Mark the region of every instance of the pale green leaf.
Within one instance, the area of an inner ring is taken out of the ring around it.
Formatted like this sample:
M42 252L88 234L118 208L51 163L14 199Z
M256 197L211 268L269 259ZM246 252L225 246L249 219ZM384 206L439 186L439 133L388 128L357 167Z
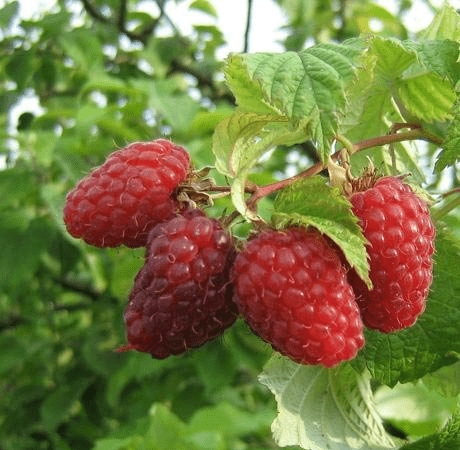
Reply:
M347 363L333 369L316 366L299 365L286 358L276 355L269 361L258 380L273 392L278 406L278 415L272 425L275 440L279 446L296 445L309 450L349 450L353 449L368 450L376 447L380 449L395 448L394 443L383 427L382 421L376 410L370 383L370 378L367 373L357 374Z
M211 2L207 0L194 0L190 5L189 9L194 9L205 13L213 17L217 18L218 16L217 12L215 8Z
M444 2L443 6L438 10L430 25L420 33L420 38L428 40L431 39L436 40L448 39L454 41L460 41L460 15L453 6L446 2Z
M262 154L273 146L281 144L292 145L306 140L305 133L300 129L296 129L285 117L273 115L262 115L237 111L222 121L216 128L214 133L212 149L216 159L216 167L222 174L233 177L237 176L243 171L249 171L258 161Z
M255 220L258 216L247 209L245 201L245 191L246 181L250 171L266 151L277 145L292 145L306 140L304 130L296 128L285 117L273 115L262 115L238 111L224 120L216 127L213 137L212 149L216 159L216 169L223 174L234 178L231 191L234 204L238 211L249 220Z
M457 397L460 393L460 362L457 362L451 365L443 367L432 373L426 375L423 379L423 383L431 389L436 391L446 397Z
M451 118L452 107L455 101L455 93L450 82L433 73L410 73L403 77L396 87L396 96L402 102L404 106L411 114L425 122L442 121Z
M351 141L355 142L388 133L391 123L409 121L424 122L442 121L451 118L455 95L451 81L458 77L456 57L458 51L451 42L441 43L426 42L421 44L415 44L408 41L402 42L393 39L378 37L373 37L367 40L367 50L363 53L357 75L347 90L347 107L340 124L340 133L345 134Z
M100 71L103 67L103 54L101 42L97 37L97 35L82 27L83 28L76 28L60 35L59 38L60 43L65 50L67 54L81 70L84 74L91 74L93 70Z
M335 242L343 252L347 260L369 287L373 287L369 275L369 264L367 258L367 252L365 247L366 241L358 224L356 216L352 214L351 205L347 199L338 188L330 187L322 177L317 176L304 179L280 191L275 202L273 220L278 228L283 228L290 225L312 226L316 228Z
M435 168L438 173L448 166L455 164L460 158L460 83L457 92L457 98L453 110L454 118L448 126L443 150L439 156Z
M440 77L449 79L454 85L459 80L460 74L460 62L459 57L460 47L458 42L446 40L437 40L433 41L420 41L422 42L408 41L404 42L405 47L416 51L418 60L424 68L440 76Z

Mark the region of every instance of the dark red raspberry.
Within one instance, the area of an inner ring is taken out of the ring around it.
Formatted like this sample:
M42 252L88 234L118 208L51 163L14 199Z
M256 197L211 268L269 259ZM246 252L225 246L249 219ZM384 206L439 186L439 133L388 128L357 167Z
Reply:
M81 180L78 184L67 196L64 211L64 219L68 232L74 237L84 239L87 243L99 247L116 247L123 244L130 247L145 246L149 231L158 223L173 217L179 206L172 193L186 177L190 164L190 158L185 149L166 140L159 139L151 142L139 142L112 153L103 164Z
M362 332L363 327L352 289L348 282L338 254L334 251L330 242L316 231L290 227L282 232L264 231L248 242L245 250L237 255L232 276L236 293L236 301L250 328L276 350L297 362L305 364L321 364L328 367L336 365L342 361L354 358L364 343Z
M196 348L224 332L236 319L238 311L236 305L232 300L233 290L229 279L230 267L234 259L234 251L229 238L216 220L208 218L198 210L191 210L178 217L156 226L151 232L148 243L145 265L137 275L125 314L128 344L119 350L124 351L133 349L151 354L157 358L180 354L191 348Z
M370 262L370 277L374 288L369 290L353 271L349 272L349 278L355 292L364 323L367 327L387 333L412 326L424 310L428 293L432 280L432 255L434 251L435 230L426 204L414 193L410 187L398 178L388 177L380 179L372 188L353 194L350 199L353 206L353 212L358 218L364 234L369 243L367 248Z

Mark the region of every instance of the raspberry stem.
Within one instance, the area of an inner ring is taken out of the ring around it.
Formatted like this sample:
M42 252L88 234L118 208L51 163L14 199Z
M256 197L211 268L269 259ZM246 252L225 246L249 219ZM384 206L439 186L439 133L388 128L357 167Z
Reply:
M416 128L413 124L401 124L395 128L395 132L386 135L364 140L356 144L351 143L347 138L342 135L336 136L336 140L342 144L351 154L370 148L408 140L415 140L420 139L432 142L441 146L443 142L440 138L420 127ZM256 187L254 193L248 201L248 207L254 210L257 203L263 198L279 190L292 184L296 181L319 173L326 167L323 163L319 162L302 172L292 177L260 187ZM340 150L331 155L332 160L336 161L342 155ZM410 128L415 128L404 132L397 132L398 129L404 128L405 125Z

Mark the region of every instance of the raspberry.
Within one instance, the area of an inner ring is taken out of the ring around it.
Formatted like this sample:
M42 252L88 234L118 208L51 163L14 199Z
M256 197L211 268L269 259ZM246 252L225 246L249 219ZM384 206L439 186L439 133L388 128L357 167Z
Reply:
M145 246L149 230L159 223L172 217L179 206L172 193L186 177L191 162L185 149L166 140L159 139L152 142L139 142L112 153L102 165L80 181L67 197L64 209L64 220L68 231L72 236L83 239L89 244L99 247L116 247L123 244L130 247Z
M367 247L370 265L370 276L373 286L371 292L352 270L349 278L357 297L364 324L368 327L387 333L412 326L424 310L428 293L432 280L432 255L434 251L435 230L427 207L408 185L394 177L387 177L379 180L372 188L353 194L350 199L353 206L353 212L358 218L364 234L369 243Z
M250 328L276 350L295 361L304 364L321 364L328 367L336 365L341 361L354 358L358 350L365 344L362 332L363 327L352 289L348 282L338 254L334 251L330 242L316 231L309 231L299 228L289 228L282 232L264 231L248 243L245 250L238 254L233 270L232 277L236 294L236 301Z
M149 237L145 264L136 277L135 282L125 314L128 344L118 351L134 350L150 353L160 359L183 353L190 348L196 348L224 332L236 319L238 311L236 305L232 300L233 290L229 278L230 266L234 258L234 251L229 238L216 220L208 218L198 210L189 210L182 215L156 226L151 232Z

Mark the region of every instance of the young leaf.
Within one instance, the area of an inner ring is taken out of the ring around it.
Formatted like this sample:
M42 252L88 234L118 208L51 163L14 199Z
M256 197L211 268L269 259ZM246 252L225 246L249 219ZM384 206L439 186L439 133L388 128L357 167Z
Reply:
M436 244L434 271L434 277L425 312L412 327L392 334L386 334L371 330L367 330L365 335L366 345L352 364L367 367L373 377L390 386L394 386L398 381L402 383L412 381L420 378L427 374L456 361L455 353L460 353L460 336L457 325L460 321L460 270L458 264L460 257L460 244L441 228L439 228Z
M394 443L384 429L374 405L369 375L365 372L361 374L356 373L348 364L343 364L333 370L318 366L299 365L286 358L276 355L268 363L258 380L272 391L278 404L278 415L272 425L275 440L279 446L296 445L308 450L348 450L352 449L369 450L376 447L380 449L395 448Z
M224 120L216 127L213 137L212 149L216 158L216 169L225 175L235 178L232 185L232 199L237 210L249 220L256 220L256 215L247 209L244 190L250 170L257 162L264 152L271 147L281 144L290 145L305 141L305 130L295 127L285 117L270 115L259 115L255 113L246 113L238 111Z
M335 242L343 252L347 260L369 287L373 287L368 274L369 267L365 245L366 241L358 224L357 218L352 214L351 205L339 189L328 186L320 175L301 180L281 191L275 199L273 220L278 228L283 228L289 225L312 226L316 228Z
M445 167L453 165L460 159L460 85L457 91L457 100L454 107L454 118L448 127L443 151L441 153L435 165L436 172L441 172Z
M460 15L453 6L448 4L448 2L444 2L443 6L438 10L430 25L420 33L420 38L428 40L438 40L449 39L453 41L460 41Z
M308 138L319 142L321 161L326 161L332 139L337 129L337 113L345 104L344 87L354 76L354 61L360 51L353 46L332 44L319 44L299 52L287 52L280 54L265 53L234 55L229 58L225 70L228 84L235 96L241 110L265 115L269 114L282 116L292 122L296 128L302 128L308 123Z
M373 37L368 42L368 49L363 55L360 68L357 72L356 80L351 84L347 93L348 101L340 132L346 134L350 140L357 141L383 134L388 131L388 123L400 121L422 120L428 122L447 119L451 117L455 97L452 82L447 79L453 76L456 69L455 52L452 43L416 45L408 42L402 42L387 38ZM435 57L436 49L448 55L447 61L440 63L440 57Z
M262 115L251 112L249 113L238 111L225 119L216 127L213 137L212 149L216 158L216 167L222 174L232 177L236 177L243 171L249 171L269 148L279 144L292 145L306 140L305 130L293 126L285 117L273 115Z

